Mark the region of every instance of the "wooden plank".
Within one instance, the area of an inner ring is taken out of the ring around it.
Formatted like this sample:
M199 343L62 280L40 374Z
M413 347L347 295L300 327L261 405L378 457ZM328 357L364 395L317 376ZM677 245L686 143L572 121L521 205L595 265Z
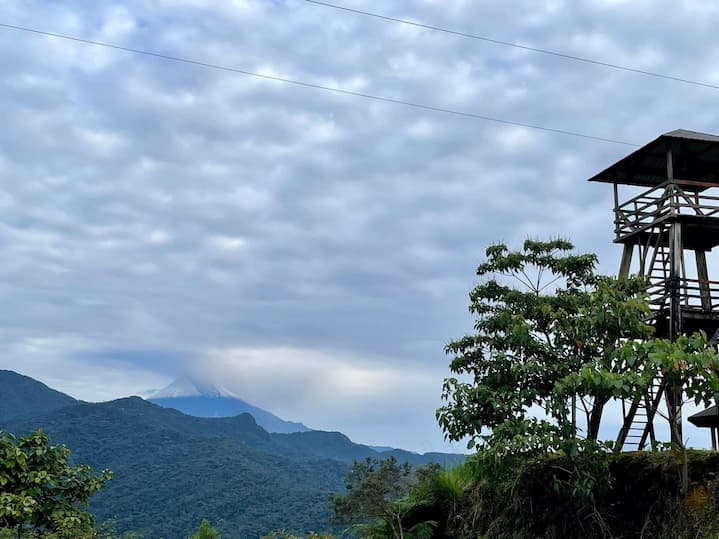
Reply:
M719 187L719 182L708 182L704 181L690 180L674 178L672 181L675 183L688 187L697 187L705 189L715 187Z

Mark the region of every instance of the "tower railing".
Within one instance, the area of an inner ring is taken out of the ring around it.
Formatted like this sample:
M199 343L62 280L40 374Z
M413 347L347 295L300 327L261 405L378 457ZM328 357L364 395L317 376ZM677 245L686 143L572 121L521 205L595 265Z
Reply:
M708 313L719 310L719 281L713 281L697 279L679 278L676 283L679 293L680 305L686 309L699 312ZM669 308L672 285L671 279L658 279L650 277L650 281L647 291L649 295L650 308L656 313Z
M615 233L617 242L637 232L649 231L666 219L681 215L689 215L699 217L710 217L719 218L719 196L699 192L697 188L717 187L717 184L705 184L700 182L684 181L675 179L648 190L625 202L615 207Z

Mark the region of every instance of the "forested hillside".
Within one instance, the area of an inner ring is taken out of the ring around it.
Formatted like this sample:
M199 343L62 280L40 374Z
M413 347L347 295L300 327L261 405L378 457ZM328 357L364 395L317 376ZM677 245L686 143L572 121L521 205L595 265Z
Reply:
M63 443L72 449L74 458L97 469L110 468L115 478L93 499L91 508L98 521L116 520L119 531L133 530L142 532L146 537L172 539L188 536L202 518L209 518L227 538L257 537L279 526L299 532L326 528L329 514L326 494L340 488L349 465L337 460L288 457L277 450L271 452L272 444L267 433L258 427L249 415L221 420L192 418L133 397L102 404L82 404L63 409L42 417L6 422L3 427L20 435L42 427L55 443Z
M0 421L21 417L30 417L48 412L77 403L76 399L50 388L38 381L26 376L21 375L15 372L6 370L0 370Z
M431 460L458 462L464 458L459 455L423 455L397 450L379 453L367 446L354 443L341 433L316 431L288 434L271 434L258 426L249 413L227 418L199 418L161 407L136 396L103 403L77 403L35 417L0 420L0 428L22 436L40 427L49 434L53 442L68 445L76 461L86 463L97 469L112 469L115 478L92 500L91 509L99 521L115 520L119 531L136 530L153 539L187 537L203 518L209 518L226 539L256 537L279 527L297 533L330 529L328 493L343 490L345 477L353 460L368 457L385 458L393 454L398 460L420 464Z

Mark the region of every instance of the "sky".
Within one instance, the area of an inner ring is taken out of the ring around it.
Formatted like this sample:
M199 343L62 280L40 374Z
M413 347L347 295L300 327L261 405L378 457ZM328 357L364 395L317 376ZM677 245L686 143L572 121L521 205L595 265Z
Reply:
M79 398L98 401L159 389L186 372L214 378L253 404L314 428L343 431L356 441L423 451L448 448L434 418L449 360L443 346L472 329L467 297L487 245L501 240L517 247L526 238L568 237L580 251L598 252L601 272L616 273L620 253L612 241L611 187L585 180L631 151L631 147L380 102L8 29L0 27L0 248L0 366L26 374ZM322 7L300 0L67 2L5 1L0 22L353 91L639 144L677 127L719 134L719 90L606 68ZM718 3L637 0L533 1L414 0L390 2L336 0L347 7L719 85ZM707 434L690 430L690 444L705 445Z

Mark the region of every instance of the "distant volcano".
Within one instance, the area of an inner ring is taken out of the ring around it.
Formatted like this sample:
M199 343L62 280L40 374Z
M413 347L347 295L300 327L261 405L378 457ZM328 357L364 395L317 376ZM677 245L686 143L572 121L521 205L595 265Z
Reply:
M247 403L230 390L218 385L183 376L164 388L147 397L149 401L167 408L172 408L191 416L200 417L230 417L245 413L252 414L257 424L269 432L280 433L306 432L312 430L301 423L286 421L267 411Z
M207 397L223 397L235 399L240 399L237 395L225 388L214 384L205 383L187 376L179 378L166 387L152 394L149 398L150 400L180 397L194 397L198 396Z

